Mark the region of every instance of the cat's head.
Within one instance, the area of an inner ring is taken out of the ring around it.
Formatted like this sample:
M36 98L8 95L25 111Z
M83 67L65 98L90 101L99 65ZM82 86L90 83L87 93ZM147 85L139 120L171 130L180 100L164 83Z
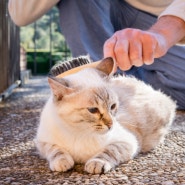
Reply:
M112 128L118 106L118 100L117 96L110 86L109 81L114 69L114 61L110 58L106 58L95 68L86 68L73 75L70 75L64 78L49 78L48 81L51 89L53 93L53 102L56 106L59 115L63 121L65 123L74 128L74 129L79 128L81 131L86 130L86 132L104 133Z

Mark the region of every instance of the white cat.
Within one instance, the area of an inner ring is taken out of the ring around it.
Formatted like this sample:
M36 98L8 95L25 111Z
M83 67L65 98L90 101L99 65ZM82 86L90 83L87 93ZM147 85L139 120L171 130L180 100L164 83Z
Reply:
M86 68L77 73L61 78L50 78L48 79L52 94L45 106L42 112L36 138L36 145L41 155L49 161L50 170L64 172L72 168L75 163L85 163L84 170L89 173L105 173L121 163L130 160L139 152L145 152L149 151L159 144L163 139L169 128L174 118L176 106L172 100L161 92L155 90L150 86L132 77L121 76L117 77L112 77L114 63L111 58L106 58L95 68Z

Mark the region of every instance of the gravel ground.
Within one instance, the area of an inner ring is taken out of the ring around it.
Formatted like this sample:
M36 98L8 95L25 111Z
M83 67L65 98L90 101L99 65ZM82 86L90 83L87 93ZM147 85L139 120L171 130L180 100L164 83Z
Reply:
M26 184L33 185L33 184L42 185L49 184L54 185L61 184L66 185L70 184L103 185L115 185L119 184L128 185L153 185L175 185L185 185L185 112L178 112L171 131L167 136L165 142L151 152L145 155L141 154L134 159L125 164L121 165L107 174L97 175L90 175L84 172L83 171L83 165L76 165L74 169L66 173L52 172L49 170L47 162L40 158L34 146L33 141L38 123L39 114L45 102L49 95L49 90L46 79L45 77L34 77L28 81L28 83L22 87L15 90L9 99L2 103L0 103L0 185L22 185Z

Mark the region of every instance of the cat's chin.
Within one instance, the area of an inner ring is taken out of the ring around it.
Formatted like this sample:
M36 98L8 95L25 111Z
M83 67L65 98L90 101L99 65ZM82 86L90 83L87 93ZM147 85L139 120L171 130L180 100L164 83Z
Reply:
M102 135L106 134L112 130L112 128L108 129L109 128L105 129L100 129L96 130L98 129L95 130L96 134L98 134Z

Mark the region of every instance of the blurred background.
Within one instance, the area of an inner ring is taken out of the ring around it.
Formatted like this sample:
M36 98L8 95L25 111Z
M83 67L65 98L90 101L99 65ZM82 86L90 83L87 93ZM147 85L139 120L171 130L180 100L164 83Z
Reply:
M6 98L10 94L13 89L20 85L25 83L26 79L31 75L47 75L51 67L57 63L65 60L71 56L70 50L69 49L62 34L62 31L59 26L59 13L57 8L55 7L35 22L27 26L18 28L12 21L9 15L8 10L8 0L1 0L0 3L0 101Z
M59 20L58 15L59 17L58 8L54 8L37 21L32 24L25 27L21 27L20 30L20 43L22 51L22 52L26 52L27 62L27 68L32 70L33 75L34 74L45 74L47 73L49 68L54 65L57 61L63 60L70 56L70 52L68 48L59 26Z

